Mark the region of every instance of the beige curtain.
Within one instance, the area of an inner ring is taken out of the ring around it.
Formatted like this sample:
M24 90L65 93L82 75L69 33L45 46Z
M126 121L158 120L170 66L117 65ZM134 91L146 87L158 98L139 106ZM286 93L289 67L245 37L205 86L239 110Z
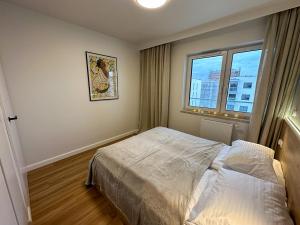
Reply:
M168 126L169 102L170 69L170 64L171 44L166 44L144 50L141 51L141 55L140 62L141 66L140 71L141 80L140 89L140 118L139 127L140 131L144 131L153 128L157 126Z
M256 142L274 148L276 147L282 125L283 120L287 114L291 106L293 97L300 72L300 7L282 12L272 15L268 24L266 36L264 42L264 52L260 78L258 85L259 88L256 94L256 99L250 122L248 137L248 141Z

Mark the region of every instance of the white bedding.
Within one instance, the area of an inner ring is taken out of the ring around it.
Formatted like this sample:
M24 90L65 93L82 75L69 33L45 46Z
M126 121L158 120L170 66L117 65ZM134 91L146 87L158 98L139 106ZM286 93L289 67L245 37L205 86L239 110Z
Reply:
M290 219L284 208L285 195L284 186L264 181L251 176L223 169L224 159L229 152L230 146L220 144L164 128L157 128L99 150L91 161L89 177L86 184L97 185L124 214L132 224L147 225L160 224L175 225L180 221L186 225L290 225ZM284 185L284 180L280 162L274 160L273 166L279 182ZM172 208L165 207L164 201L172 204ZM178 185L184 190L177 194ZM166 216L169 208L170 210L169 217ZM180 214L174 211L181 209ZM155 179L159 176L165 179ZM191 174L195 177L191 181ZM159 218L155 222L152 218ZM281 223L284 219L287 223ZM166 188L171 191L165 192ZM200 175L196 177L200 170ZM180 220L176 216L180 215Z
M224 161L231 147L226 145L221 150L213 162L210 168L205 172L193 194L186 215L185 225L291 225L293 224L285 206L286 195L285 188L285 182L281 164L278 160L273 159L273 166L279 185L244 174L229 170L223 169ZM229 202L233 204L228 205Z
M254 149L256 148L250 149L243 145L238 146L232 146L226 157L224 161L224 167L229 169L253 176L261 179L276 183L278 182L272 163L273 163L273 158L272 158L259 149Z
M186 221L190 221L196 217L198 215L199 211L197 207L199 203L200 196L203 194L205 194L205 190L206 190L210 189L216 180L218 173L217 171L212 169L207 169L209 170L206 170L196 188L195 191L192 196L188 208L185 219Z
M145 132L109 146L103 148L98 151L90 161L89 173L86 185L97 185L98 187L123 214L130 224L135 225L182 225L186 218L187 212L193 207L193 203L197 198L196 196L203 190L202 185L206 179L201 179L224 144L199 138L177 131L160 127L158 127Z
M270 182L262 180L246 174L236 172L231 170L221 169L218 173L218 175L214 183L210 188L203 190L196 207L198 211L196 217L192 217L185 223L188 225L293 225L292 221L288 214L288 211L284 204L285 198L284 188L280 185Z
M230 146L224 146L221 150L217 156L213 161L211 167L212 169L219 170L224 166L224 161L227 155L230 150ZM274 159L273 158L273 163L272 163L274 171L276 175L278 183L284 186L285 188L285 181L282 169L281 164L278 160Z
M210 190L216 181L218 175L218 171L215 168L218 168L218 170L221 170L222 166L222 159L226 154L228 151L228 147L230 146L225 146L220 152L216 159L215 160L214 168L209 169L205 172L198 185L193 195L189 205L188 210L186 214L186 225L195 225L196 223L190 221L194 221L199 214L201 206L201 199L205 198L204 196L209 194L208 190ZM278 160L274 159L273 162L273 167L276 174L277 175L278 183L284 187L285 187L285 181L282 169L281 164ZM286 194L284 189L281 189L285 192L283 193L286 199Z
M274 159L274 157L275 151L272 149L263 145L250 142L249 142L242 140L235 140L237 141L233 141L232 144L233 147L236 146L241 148L245 150L246 151L258 151L262 153L266 156L272 159Z

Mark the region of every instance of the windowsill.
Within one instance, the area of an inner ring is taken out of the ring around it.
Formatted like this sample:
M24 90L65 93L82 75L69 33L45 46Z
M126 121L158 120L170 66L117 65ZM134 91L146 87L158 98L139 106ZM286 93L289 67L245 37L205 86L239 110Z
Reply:
M289 117L285 119L285 120L292 129L295 129L293 130L297 132L296 133L300 135L300 129L293 120L293 119Z
M223 119L228 120L234 121L245 122L249 123L250 117L246 116L239 115L235 114L229 114L231 113L225 114L216 114L208 112L203 112L197 111L190 109L183 109L179 112L185 113L202 116L213 118Z

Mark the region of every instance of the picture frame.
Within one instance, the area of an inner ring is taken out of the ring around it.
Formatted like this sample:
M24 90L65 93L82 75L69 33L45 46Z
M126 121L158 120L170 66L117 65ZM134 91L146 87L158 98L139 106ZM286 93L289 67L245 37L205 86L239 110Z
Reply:
M114 100L119 98L118 87L118 78L117 61L117 57L110 56L86 51L86 55L87 71L88 79L89 95L90 101Z

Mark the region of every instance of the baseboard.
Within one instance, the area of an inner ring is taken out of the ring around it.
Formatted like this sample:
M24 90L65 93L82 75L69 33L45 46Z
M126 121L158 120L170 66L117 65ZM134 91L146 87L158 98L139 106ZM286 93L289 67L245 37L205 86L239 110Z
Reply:
M55 162L72 156L83 152L94 148L99 147L103 145L108 144L112 142L116 141L125 137L138 133L138 129L136 129L113 137L108 139L103 140L80 148L72 150L66 153L59 155L53 157L45 160L28 165L22 169L27 172L28 172L33 170L44 166Z

